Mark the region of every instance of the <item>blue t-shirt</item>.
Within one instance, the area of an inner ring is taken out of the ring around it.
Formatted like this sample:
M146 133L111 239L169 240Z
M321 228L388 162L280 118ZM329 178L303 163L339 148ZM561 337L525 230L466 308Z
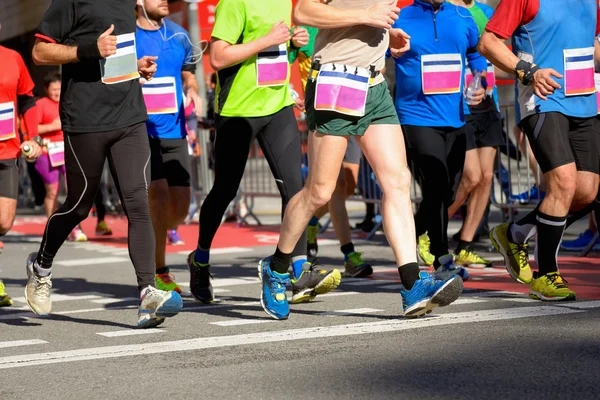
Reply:
M486 60L475 51L479 38L478 28L467 10L446 2L442 3L436 13L432 5L419 0L415 0L413 4L403 9L398 19L394 24L394 28L402 28L411 38L411 49L400 58L395 59L396 85L395 105L402 125L460 128L465 124L465 110L463 97L464 75L466 59L473 70L482 71L487 68ZM442 72L447 77L440 83L439 75L432 77L437 72Z
M169 139L183 138L187 136L181 73L185 70L193 71L194 54L192 45L188 39L189 35L182 27L173 22L164 19L160 30L147 30L137 27L136 32L136 39L137 57L150 56L158 56L156 73L153 78L161 78L170 77L175 79L176 102L179 108L178 112L166 114L151 114L147 122L147 131L150 136ZM163 37L171 40L165 41Z

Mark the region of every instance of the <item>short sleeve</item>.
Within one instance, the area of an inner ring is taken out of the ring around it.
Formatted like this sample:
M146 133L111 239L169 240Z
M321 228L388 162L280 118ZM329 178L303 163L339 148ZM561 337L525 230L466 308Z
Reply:
M597 13L596 28L596 35L597 37L600 33L600 2L599 5L597 9Z
M215 22L211 37L221 40L223 40L231 44L236 44L242 36L245 24L245 8L243 2L236 0L220 0L215 11Z
M53 0L41 21L35 36L39 39L54 43L64 43L67 36L71 31L75 23L75 9L74 0Z
M519 26L527 24L536 16L539 9L539 0L501 0L492 17L486 26L486 30L491 32L504 39L508 39Z
M25 95L30 94L33 90L35 86L25 64L21 56L17 54L17 61L19 68L19 80L17 88L17 95Z

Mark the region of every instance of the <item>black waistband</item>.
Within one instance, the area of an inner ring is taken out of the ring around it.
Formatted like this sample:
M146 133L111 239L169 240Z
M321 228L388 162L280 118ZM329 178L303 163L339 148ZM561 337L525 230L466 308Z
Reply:
M312 62L311 66L311 70L314 71L318 72L320 70L321 66L320 60L316 60ZM369 67L370 73L370 78L372 79L378 76L382 72L374 70L376 66L372 65ZM346 65L342 64L338 64L339 68L343 70L344 72L348 72L348 69ZM336 68L336 64L332 63L335 71ZM355 74L358 72L356 70Z

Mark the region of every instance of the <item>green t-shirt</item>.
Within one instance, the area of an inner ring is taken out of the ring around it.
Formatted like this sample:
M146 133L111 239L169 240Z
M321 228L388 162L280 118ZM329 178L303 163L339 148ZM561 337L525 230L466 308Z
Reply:
M222 116L233 117L259 117L271 115L294 103L289 91L290 68L288 63L287 79L284 85L259 87L257 83L257 56L255 55L237 65L221 70L217 74L218 78L215 101L215 112ZM292 5L291 0L220 0L215 11L215 22L212 37L234 44L248 43L266 35L277 22L283 20L291 27L291 19Z
M479 3L475 2L473 6L468 9L474 20L478 28L480 37L482 35L489 20L488 15L479 7Z

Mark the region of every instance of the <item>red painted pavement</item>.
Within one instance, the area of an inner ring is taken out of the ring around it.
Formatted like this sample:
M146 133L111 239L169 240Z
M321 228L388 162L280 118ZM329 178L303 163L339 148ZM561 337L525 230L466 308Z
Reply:
M569 256L559 258L562 274L568 281L570 287L577 292L579 298L590 299L600 299L600 258L589 257L583 258ZM261 226L247 226L239 227L234 223L225 223L219 229L213 243L212 249L235 247L249 247L264 246L273 247L277 242L279 231L279 225ZM465 288L528 293L528 286L517 283L511 279L503 266L499 265L493 268L479 269L473 268L469 269L472 279L465 283ZM124 249L127 245L127 222L125 218L108 217L107 222L113 231L113 236L103 237L94 236L96 218L88 218L82 225L91 243L95 243ZM195 250L198 237L198 224L194 223L190 225L181 225L177 231L185 242L184 246L167 246L167 253L172 253ZM18 217L12 231L32 235L42 235L46 220L46 217ZM396 270L376 272L374 279L382 279L400 281ZM329 232L323 236L327 238L333 238L333 234ZM357 237L364 237L364 234L358 234Z

